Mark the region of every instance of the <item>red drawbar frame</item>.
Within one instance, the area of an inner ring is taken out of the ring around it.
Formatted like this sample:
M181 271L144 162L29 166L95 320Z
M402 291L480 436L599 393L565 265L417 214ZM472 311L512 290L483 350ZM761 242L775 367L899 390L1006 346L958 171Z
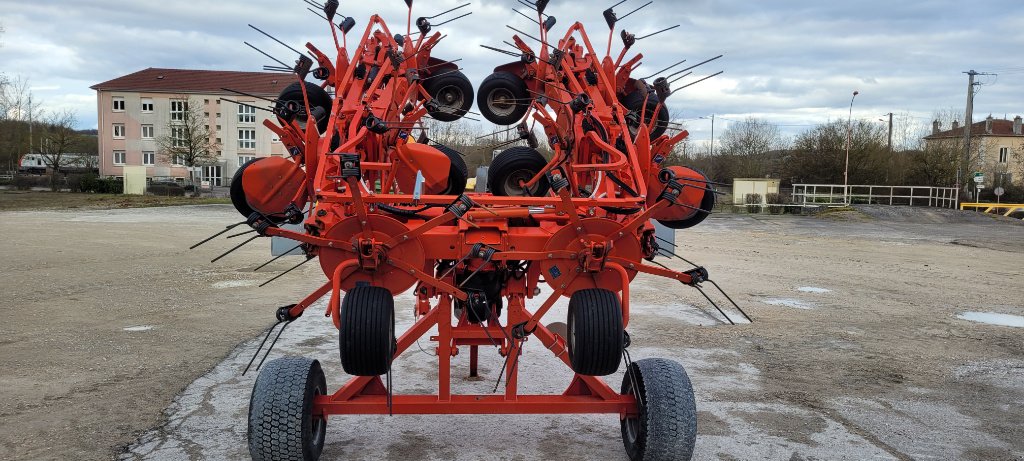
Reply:
M504 333L496 326L488 326L506 359L506 382L503 395L453 395L451 391L451 362L461 346L470 346L470 375L476 375L475 359L480 345L492 345L480 325L466 324L452 325L452 297L442 295L436 304L416 321L397 341L396 358L436 325L439 333L429 339L439 342L436 348L438 364L438 393L434 395L393 395L388 409L387 391L379 376L352 378L332 395L317 396L314 402L313 414L321 416L348 414L537 414L598 413L616 413L622 418L635 415L637 406L633 395L617 393L599 377L575 374L562 394L519 395L518 390L518 361L515 357L509 361L508 354L521 354L522 340L513 338L510 345L504 334L512 335L511 328L505 327ZM565 339L539 324L532 334L568 367L569 363ZM513 325L531 319L534 315L525 308L522 295L512 296L508 309L508 324Z

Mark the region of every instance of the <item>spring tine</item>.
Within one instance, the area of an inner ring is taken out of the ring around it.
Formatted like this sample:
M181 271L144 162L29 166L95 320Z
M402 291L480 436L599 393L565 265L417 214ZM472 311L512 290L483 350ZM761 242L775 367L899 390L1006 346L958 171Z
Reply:
M731 325L736 325L729 316L722 311L722 309L715 303L711 299L699 286L693 285L693 287L697 289L720 313L726 318Z
M230 235L225 239L229 239L243 235L249 234L255 232L256 232L255 228L247 231L231 235Z
M244 221L229 225L223 230L191 246L189 249L194 249L227 232L235 227L236 227L247 222Z
M258 364L256 370L259 370L278 340L285 329L292 321L286 321L283 325L266 351L263 357Z
M648 6L653 3L653 0L649 1L643 5L624 15L616 18L616 22L622 21L623 20L627 17Z
M215 262L240 248L246 244L260 237L260 235L256 235L243 242L212 260L211 259L211 263Z
M296 269L314 258L307 256L307 259L294 266L261 284L257 287L262 287L266 285L288 273Z
M256 27L251 24L248 24L249 27L257 31L278 43L283 46L296 53L301 55L303 53L290 46L273 36Z
M681 25L677 24L650 34L641 37L637 37L636 40L640 40L651 37L658 34L674 29L680 27L680 26Z
M282 257L288 255L293 251L301 247L303 243L301 243L283 253L277 256L257 267L253 271L255 272Z
M672 91L673 93L681 90L688 87L709 79L718 75L722 74L724 71L719 71L719 72L707 76L678 88Z
M514 8L513 7L513 11L533 22L539 25L541 24L540 22L535 19L530 17Z
M672 68L685 62L686 62L686 58L682 60L677 62L669 66L650 75L642 78L644 80L652 78L663 72L667 71Z
M284 67L290 67L282 61L274 57L263 51L246 41L243 41L243 43L260 53L274 61L280 64Z
M470 5L470 3L466 3L466 4L461 5L442 12L434 15L432 16L426 17L426 19L431 19L444 15L448 13L462 8Z
M714 57L680 70L666 76L668 78L678 74L682 72L688 71L707 63L719 59L725 55L719 55Z
M434 27L438 27L452 22L470 15L473 13L471 12L464 14L448 20L434 25Z
M242 374L244 376L247 372L255 360L258 356L264 345L273 331L278 325L282 323L281 321L278 321L268 329L267 333L262 341L258 347L255 353L247 365Z
M714 285L730 302L747 320L748 322L752 322L752 320L735 302L717 283L712 280L708 279L708 281Z

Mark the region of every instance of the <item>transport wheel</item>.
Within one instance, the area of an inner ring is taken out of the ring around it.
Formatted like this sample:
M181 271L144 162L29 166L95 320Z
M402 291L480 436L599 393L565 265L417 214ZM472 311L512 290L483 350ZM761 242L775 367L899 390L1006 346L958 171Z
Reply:
M655 115L655 111L660 101L658 97L655 93L651 92L647 94L647 103L643 116L644 124L649 123L656 114L657 120L653 129L650 130L650 139L653 140L664 134L667 128L667 124L670 120L667 107L663 105ZM630 111L639 111L644 104L645 91L641 90L636 90L621 98L620 102ZM627 124L631 135L635 136L639 126L628 121Z
M657 358L634 361L623 377L621 392L637 396L639 415L621 420L621 430L623 442L630 460L677 460L684 461L692 459L697 431L697 416L693 391L690 381L683 367L675 361Z
M706 211L696 211L693 215L685 219L679 220L658 220L658 222L667 227L674 229L684 229L692 227L700 223L710 214ZM716 203L716 194L710 190L706 190L702 198L700 205L701 210L712 210ZM702 171L695 170L703 176L706 181L708 178ZM713 185L705 183L705 187L709 189L713 189Z
M438 144L431 145L439 150L447 156L451 163L447 186L445 190L441 192L441 195L461 195L465 190L468 179L468 169L462 154L446 146Z
M438 121L451 122L460 119L471 109L474 98L472 84L461 71L452 71L428 79L424 82L424 87L428 94L442 106L439 111L428 111L429 115Z
M518 76L510 72L500 71L491 74L479 85L477 97L478 108L485 119L497 125L510 125L516 123L523 117L530 107L530 96L525 82Z
M571 295L568 308L567 331L568 352L572 369L582 375L604 376L616 372L621 360L624 343L624 334L621 305L617 295L610 290L599 288L590 288L577 291Z
M518 184L522 181L529 181L546 166L547 161L539 152L532 148L523 146L514 146L498 154L491 164L488 170L488 184L493 195L502 196L524 196L524 189ZM529 191L529 196L545 196L550 188L546 177L542 177Z
M386 373L393 357L395 345L394 332L395 327L394 302L393 295L385 288L365 285L355 287L347 292L340 308L340 316L339 346L342 365L345 372L357 376L376 376Z
M311 110L321 111L314 109L320 107L322 114L317 120L317 127L320 133L324 133L326 131L332 107L332 102L331 98L327 92L319 86L314 83L306 81L304 82ZM295 82L285 88L279 95L275 104L276 109L290 102L295 102L300 109L296 117L300 127L305 128L308 117L306 112L302 89L299 82Z
M312 415L314 396L326 394L325 377L318 360L301 357L283 357L270 361L260 372L251 395L248 417L248 444L251 457L254 461L275 460L318 460L322 451L327 422L325 418Z
M242 175L247 166L260 159L256 158L246 162L239 167L234 174L230 184L230 199L236 210L247 219L254 211L249 205L245 195L242 183Z

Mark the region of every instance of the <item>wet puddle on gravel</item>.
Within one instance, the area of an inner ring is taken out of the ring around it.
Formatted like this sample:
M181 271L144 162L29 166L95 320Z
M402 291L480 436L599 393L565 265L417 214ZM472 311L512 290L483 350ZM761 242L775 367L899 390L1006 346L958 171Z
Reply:
M131 326L123 328L123 331L132 332L138 332L151 330L155 327L151 325L140 325L138 326Z
M830 293L832 290L824 288L809 286L805 286L797 288L798 291L808 293Z
M989 312L965 312L956 316L961 319L987 324L1014 327L1024 327L1024 317L1015 315Z
M814 307L812 304L801 301L800 300L784 298L774 298L770 299L765 299L761 301L766 304L774 306L788 307L792 308L805 309L810 309Z

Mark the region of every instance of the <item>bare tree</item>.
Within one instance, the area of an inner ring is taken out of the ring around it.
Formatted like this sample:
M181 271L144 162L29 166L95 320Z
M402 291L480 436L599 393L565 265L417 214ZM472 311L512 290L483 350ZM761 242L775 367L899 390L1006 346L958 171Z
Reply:
M58 187L58 181L66 167L81 167L82 157L78 155L69 155L72 147L80 142L79 135L75 130L77 119L74 111L66 110L61 112L57 112L48 117L43 127L39 147L35 152L42 156L43 161L47 168L51 170L50 182L51 190L56 191Z
M213 133L199 103L186 95L180 95L171 101L171 117L166 127L164 134L156 138L159 154L164 161L172 164L185 165L188 169L191 183L195 186L195 167L211 164L217 159L220 144L216 141ZM199 196L198 188L193 187L193 196Z
M778 173L773 164L773 154L785 147L785 143L777 126L764 120L749 117L745 120L730 124L721 135L721 153L734 164L733 169L734 177L761 177Z

